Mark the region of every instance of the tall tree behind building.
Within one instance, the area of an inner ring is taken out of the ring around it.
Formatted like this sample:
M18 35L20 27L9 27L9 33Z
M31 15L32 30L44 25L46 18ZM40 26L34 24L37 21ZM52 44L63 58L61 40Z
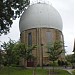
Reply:
M7 34L8 33L13 22L14 19L15 21L15 19L20 17L26 6L27 8L28 4L29 6L30 0L0 0L0 35L4 33L5 34Z

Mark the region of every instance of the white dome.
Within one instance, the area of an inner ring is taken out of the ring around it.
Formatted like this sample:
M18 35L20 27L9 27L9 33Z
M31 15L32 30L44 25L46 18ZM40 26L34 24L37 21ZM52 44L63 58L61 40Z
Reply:
M35 28L44 28L42 27L49 28L54 28L59 30L62 31L62 20L60 15L56 9L50 5L43 3L36 3L38 4L34 4L28 7L24 12L20 19L19 25L20 29L20 33L21 32L28 29Z

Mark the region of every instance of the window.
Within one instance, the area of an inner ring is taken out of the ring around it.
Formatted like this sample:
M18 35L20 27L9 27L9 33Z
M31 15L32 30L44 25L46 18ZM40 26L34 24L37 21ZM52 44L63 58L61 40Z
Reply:
M30 33L28 33L28 46L32 46L32 34ZM32 61L31 58L27 61ZM32 55L32 51L30 54Z
M52 42L52 32L46 32L46 35L47 43Z
M47 44L52 43L53 38L52 37L52 32L46 32L46 36ZM50 51L49 48L48 51Z
M28 46L32 46L32 34L30 33L28 33Z

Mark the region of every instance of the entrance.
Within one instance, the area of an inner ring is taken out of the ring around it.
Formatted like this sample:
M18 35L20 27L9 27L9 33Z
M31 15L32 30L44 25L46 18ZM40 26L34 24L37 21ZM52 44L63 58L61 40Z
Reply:
M28 59L30 60L27 60L27 67L33 67L34 65L34 61L32 59Z

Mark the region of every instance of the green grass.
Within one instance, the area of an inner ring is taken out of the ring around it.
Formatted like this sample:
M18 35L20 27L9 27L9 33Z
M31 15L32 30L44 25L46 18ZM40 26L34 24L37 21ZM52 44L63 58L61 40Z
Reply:
M16 68L15 67L13 68L9 67L11 68L6 67L0 71L0 75L33 75L33 69L28 69ZM36 71L37 75L48 75L48 70L42 69L37 69Z
M58 69L53 72L56 72L52 75L72 75L65 70Z
M33 69L25 69L13 67L7 68L9 67L6 67L1 70L0 71L0 75L33 75ZM47 69L36 69L36 75L50 75L48 74L49 70ZM55 74L49 74L52 75L72 75L67 72L68 71L63 70L55 70ZM50 70L50 72L51 72L51 71ZM74 75L75 75L75 74L74 73Z
M29 69L24 70L26 69L16 68L6 68L8 67L5 68L0 71L0 75L32 75L32 71L33 70Z
M75 75L75 69L73 72L73 75Z
M48 70L46 69L37 69L36 72L37 75L48 75Z

